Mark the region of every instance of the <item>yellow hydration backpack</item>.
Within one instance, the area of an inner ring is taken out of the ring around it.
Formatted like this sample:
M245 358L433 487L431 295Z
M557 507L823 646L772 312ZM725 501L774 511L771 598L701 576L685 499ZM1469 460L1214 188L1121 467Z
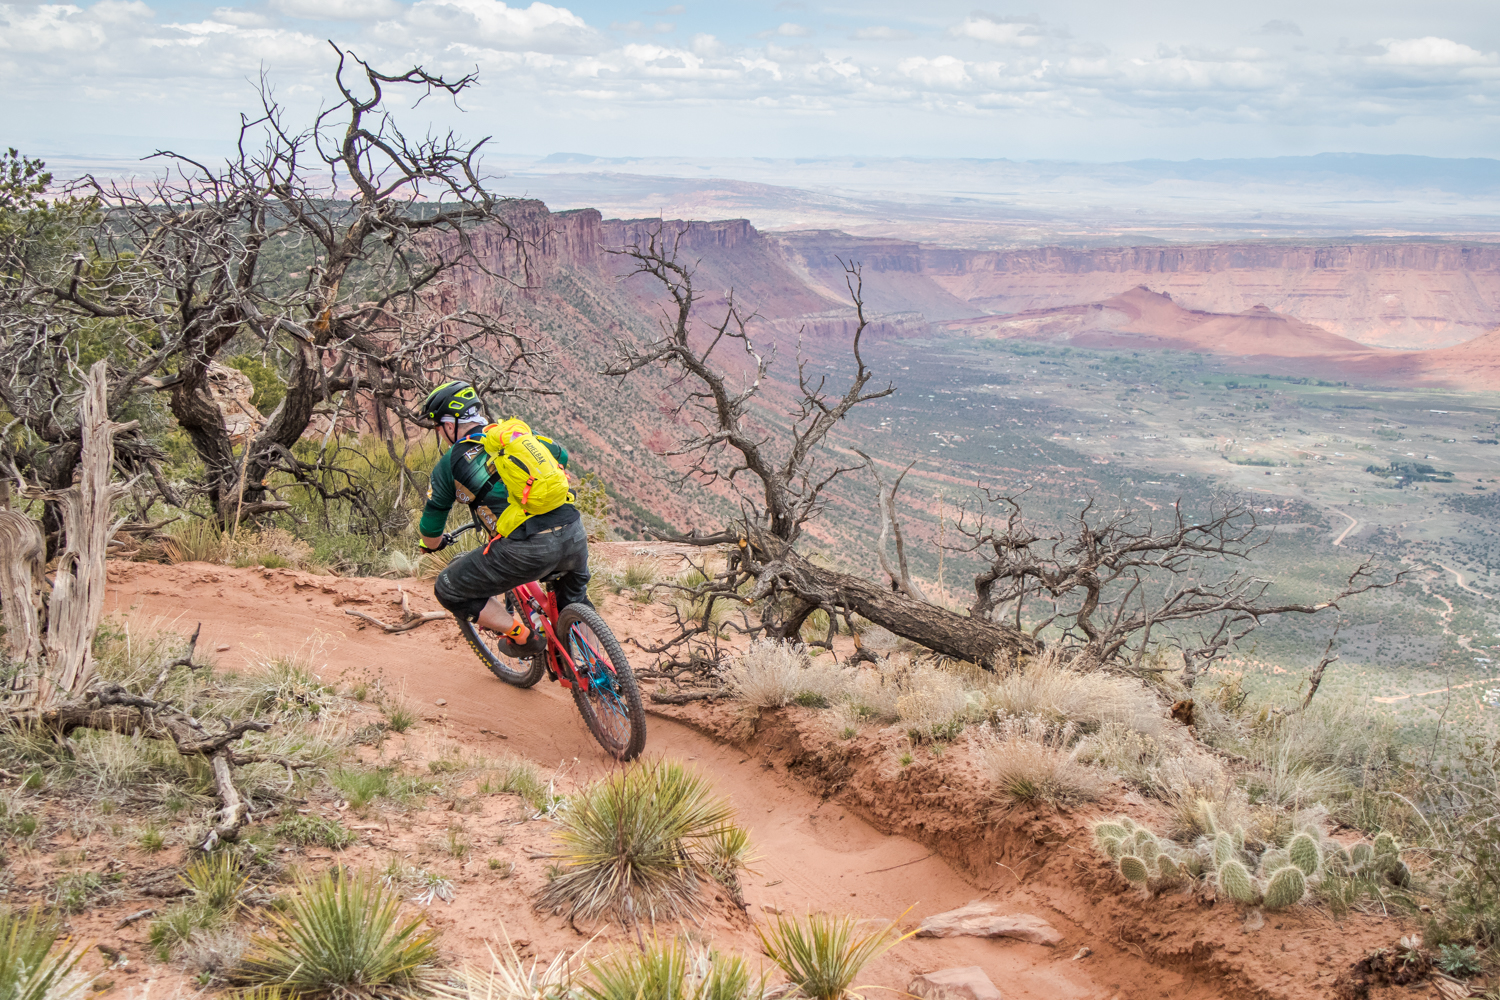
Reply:
M499 423L487 425L483 434L483 445L508 494L508 505L498 520L495 534L505 537L529 517L549 512L572 500L567 474L553 455L522 420L514 417Z

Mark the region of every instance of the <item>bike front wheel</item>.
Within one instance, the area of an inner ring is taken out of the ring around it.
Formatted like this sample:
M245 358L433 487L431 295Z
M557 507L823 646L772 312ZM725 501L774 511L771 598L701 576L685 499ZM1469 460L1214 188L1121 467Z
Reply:
M574 700L589 729L604 749L620 761L632 760L643 751L646 735L645 714L636 680L617 639L595 609L582 603L568 605L558 617L559 637L578 671L589 682L588 690L573 689Z
M478 657L497 678L516 687L527 688L534 686L541 678L545 670L545 656L540 656L519 660L502 655L473 623L459 617L458 622L460 632Z

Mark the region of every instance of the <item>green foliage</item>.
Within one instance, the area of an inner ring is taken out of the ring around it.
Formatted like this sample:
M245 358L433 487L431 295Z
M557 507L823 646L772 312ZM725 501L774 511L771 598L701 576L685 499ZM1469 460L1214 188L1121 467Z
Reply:
M251 403L262 415L269 415L284 397L286 392L285 383L276 369L257 356L245 354L233 356L223 360L225 364L242 372L250 379L253 389Z
M195 901L170 907L153 921L148 932L147 940L162 962L169 961L176 950L192 938L197 931L209 929L217 925L223 917L218 912Z
M419 719L417 715L406 703L402 702L389 707L386 712L386 725L388 729L399 734L403 734L413 727Z
M1264 907L1269 910L1283 909L1301 901L1306 893L1306 880L1303 872L1299 867L1287 866L1273 873L1266 885L1264 893Z
M231 851L222 850L201 857L189 864L181 879L192 891L195 902L213 911L225 911L237 905L249 878L241 871L238 860Z
M583 474L574 486L574 505L581 513L589 541L600 541L607 540L609 536L609 493L607 485L599 474L591 471Z
M1484 971L1479 958L1478 950L1472 945L1445 944L1440 946L1436 963L1445 973L1458 978L1471 978L1480 974Z
M330 774L329 780L345 797L351 807L357 810L362 810L377 798L391 795L391 770L387 768L361 769L354 768L342 768Z
M9 148L0 159L0 213L24 211L45 203L42 197L52 180L52 174L46 171L44 161L23 157L16 148Z
M768 930L758 925L756 930L764 951L808 1000L842 1000L849 992L855 978L866 964L909 936L895 934L896 922L880 929L858 934L854 918L813 913L800 920L777 914L774 925Z
M1367 843L1357 843L1348 851L1353 866L1360 867L1370 864L1376 856L1373 847Z
M611 775L591 784L572 797L560 817L559 848L560 873L546 888L540 905L587 919L610 914L622 920L654 919L695 912L700 906L699 874L708 874L714 842L733 817L729 802L713 794L706 780L680 763L671 761L648 764Z
M63 913L72 914L84 911L99 897L105 893L106 887L101 876L93 872L78 872L61 877L56 884L55 896L57 908Z
M345 849L357 840L357 836L339 821L311 815L294 815L283 818L272 830L272 837L300 846L319 845L338 850Z
M1243 904L1252 905L1257 902L1259 896L1249 872L1240 860L1228 860L1217 866L1218 883L1221 890L1232 899Z
M87 981L64 985L86 952L82 946L69 945L53 953L54 945L61 934L61 927L55 918L44 914L40 908L34 907L26 911L0 910L0 996L7 1000L65 1000L83 994L89 985Z
M269 912L265 915L275 929L275 936L257 936L233 978L247 985L282 985L301 998L329 998L364 995L413 995L420 990L437 960L436 931L424 929L425 917L418 916L404 922L400 921L401 896L386 889L370 872L351 874L341 866L313 881L303 881L284 913Z

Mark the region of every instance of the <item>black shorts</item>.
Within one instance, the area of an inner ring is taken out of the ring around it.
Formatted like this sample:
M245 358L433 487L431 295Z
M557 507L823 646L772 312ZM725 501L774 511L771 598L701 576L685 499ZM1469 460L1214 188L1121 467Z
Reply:
M524 539L502 538L492 541L486 553L482 547L461 555L439 574L433 587L437 600L457 617L474 621L489 598L497 596L519 585L561 573L555 584L559 610L571 603L588 603L587 586L589 579L587 533L580 518L568 523L539 531Z

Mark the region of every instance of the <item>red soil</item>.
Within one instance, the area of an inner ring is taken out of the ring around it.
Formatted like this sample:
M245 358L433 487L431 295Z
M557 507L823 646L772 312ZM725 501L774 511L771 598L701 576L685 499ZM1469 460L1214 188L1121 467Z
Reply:
M1311 908L1268 915L1263 928L1249 932L1237 907L1182 894L1146 899L1128 888L1091 849L1087 829L1094 815L1121 809L1150 822L1153 807L1126 792L1089 815L1001 806L990 800L963 743L904 768L895 763L896 733L839 740L814 710L787 710L764 717L747 744L730 740L743 721L731 706L698 706L651 716L647 755L689 760L732 800L763 858L746 882L749 917L725 903L701 927L720 947L756 955L752 925L771 907L797 912L813 909L912 922L982 897L1050 921L1066 938L1056 949L1008 940L909 940L867 968L861 982L903 992L913 973L951 966L980 964L1008 998L1318 998L1330 996L1333 979L1372 948L1390 944L1401 932L1395 922L1357 914L1341 922ZM203 621L202 650L228 645L217 661L232 669L315 642L325 681L382 671L387 688L400 685L426 718L402 753L421 759L421 740L451 739L493 755L508 748L559 774L564 789L618 766L601 754L565 693L547 682L528 692L506 687L481 669L448 621L401 635L385 635L342 613L347 605L390 620L398 618L398 586L406 587L419 611L435 606L421 582L323 577L295 571L112 562L106 610L137 614L185 632ZM507 832L500 855L518 860L515 879L465 874L454 903L429 908L451 955L484 961L484 941L498 935L497 917L544 960L582 943L581 931L528 905L544 876L525 860L548 849L545 822L521 823L492 803L463 822L484 835ZM442 830L455 814L437 810L408 819L406 832L370 829L348 860L373 866L416 834ZM648 608L612 597L603 609L622 637L645 637L659 628ZM597 954L625 938L610 931L590 949ZM640 546L596 546L596 555L623 555Z

